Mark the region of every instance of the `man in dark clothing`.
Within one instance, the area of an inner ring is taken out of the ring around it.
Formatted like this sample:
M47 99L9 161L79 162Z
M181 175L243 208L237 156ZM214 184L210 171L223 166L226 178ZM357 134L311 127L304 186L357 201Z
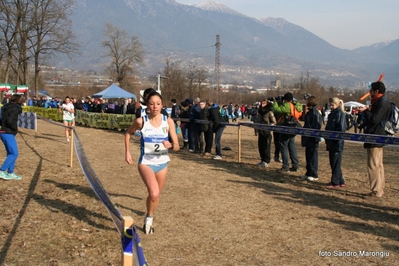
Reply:
M46 103L47 97L46 96L42 96L37 102L37 107L44 107L45 101Z
M306 168L306 172L302 179L310 181L318 181L318 150L320 138L316 138L307 136L301 136L301 145L305 148ZM316 97L314 96L309 96L307 99L307 106L308 110L305 116L304 121L304 128L310 128L320 130L323 122L322 117L319 111L318 112Z
M391 108L390 103L384 96L386 90L385 86L381 81L371 83L370 93L371 99L371 109L366 106L359 107L359 111L363 112L365 119L365 134L386 135L387 134L384 128L385 122L388 121L391 113ZM371 192L368 196L377 197L382 197L384 193L385 179L383 161L383 144L378 144L364 143L364 148L367 149L367 166Z
M271 160L271 147L272 135L269 130L258 130L258 148L259 154L261 158L261 162L257 166L263 167L267 167ZM276 124L276 120L273 111L273 103L269 101L269 102L265 99L261 101L261 105L259 111L258 119L257 123L264 124L268 124L272 125Z
M187 132L188 138L188 146L189 152L194 152L195 146L194 147L193 129L192 131L194 124L194 118L193 113L194 103L193 99L189 98L188 97L185 101L188 105L188 116L189 120L188 127L188 134Z
M177 106L177 102L176 99L173 99L171 100L172 104L171 116L172 120L174 118L179 118L180 113L180 109L178 105Z
M225 128L224 124L221 123L226 122L227 122L223 116L218 105L209 100L208 99L207 104L209 107L209 119L212 123L209 130L213 131L212 132L212 137L209 141L213 142L213 134L215 134L215 151L216 153L213 159L217 160L221 160L222 159L221 138L223 132ZM228 121L228 116L227 119Z
M137 109L136 103L139 107L140 106L138 102L137 103L132 100L133 99L128 99L127 110L126 109L126 114L135 114Z
M197 98L194 100L194 104L191 110L190 117L191 130L192 130L194 146L194 152L196 153L200 153L200 141L201 125L200 123L196 123L193 121L202 119L201 118L201 108L199 104L201 99ZM191 152L192 152L190 148L189 150Z

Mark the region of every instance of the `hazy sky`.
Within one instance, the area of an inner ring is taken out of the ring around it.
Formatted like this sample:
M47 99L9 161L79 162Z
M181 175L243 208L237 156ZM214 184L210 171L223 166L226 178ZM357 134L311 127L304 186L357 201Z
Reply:
M302 27L335 46L346 49L352 49L394 39L399 39L399 0L217 0L215 1L243 14L257 19L271 17L284 19L291 23L295 24ZM176 0L176 2L183 4L198 4L207 0Z

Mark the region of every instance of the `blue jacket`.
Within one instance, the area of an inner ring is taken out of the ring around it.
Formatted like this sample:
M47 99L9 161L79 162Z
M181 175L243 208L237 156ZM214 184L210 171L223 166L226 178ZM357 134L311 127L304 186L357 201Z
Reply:
M325 130L332 131L345 132L347 128L346 114L339 108L335 108L337 109L332 110L330 114L328 116L328 120L326 125ZM326 145L326 149L327 151L331 151L338 152L343 151L344 147L344 140L325 139Z
M305 115L304 122L304 128L321 129L322 125L322 117L320 113L317 108L318 107L311 107ZM303 147L317 147L319 142L318 138L303 136L301 136L301 143Z
M199 123L195 123L194 120L201 120L201 109L198 103L197 105L193 106L191 110L190 118L191 128L193 132L201 132L201 124Z

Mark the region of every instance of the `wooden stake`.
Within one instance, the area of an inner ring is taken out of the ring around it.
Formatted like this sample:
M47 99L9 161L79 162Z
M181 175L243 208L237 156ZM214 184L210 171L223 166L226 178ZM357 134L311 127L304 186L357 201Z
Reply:
M133 254L132 241L133 236L131 236L131 242L129 246L129 250L125 247L122 248L122 265L125 266L132 266L133 264ZM124 231L125 236L122 237L128 237L130 236L126 236L126 233L127 229L132 229L134 222L133 218L129 216L124 216L122 217L123 221Z
M70 130L70 165L71 169L73 165L73 161L74 147L74 135L73 130Z
M242 149L241 144L241 127L239 124L238 129L238 162L241 163L241 147Z

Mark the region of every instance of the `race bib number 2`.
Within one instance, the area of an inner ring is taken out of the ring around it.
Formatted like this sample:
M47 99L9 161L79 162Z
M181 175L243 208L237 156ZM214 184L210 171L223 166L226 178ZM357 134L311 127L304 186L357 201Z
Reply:
M166 149L162 142L162 139L158 139L157 141L145 141L144 144L144 153L147 155L160 155L167 154L167 147Z

